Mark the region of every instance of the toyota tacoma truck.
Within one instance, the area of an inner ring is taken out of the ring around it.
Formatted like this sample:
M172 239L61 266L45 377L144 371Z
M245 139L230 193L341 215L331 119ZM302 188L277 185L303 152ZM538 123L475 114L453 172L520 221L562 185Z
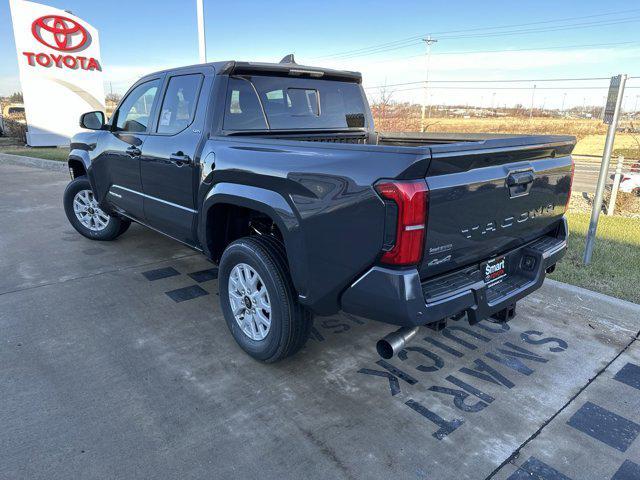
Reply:
M422 325L437 324L465 313L471 323L490 317L507 320L513 315L516 301L537 289L565 252L567 241L566 211L572 185L574 137L542 135L497 135L376 132L359 73L298 65L290 55L278 64L224 61L162 71L144 77L131 87L107 123L101 111L81 115L82 132L72 138L68 164L72 179L63 195L67 218L79 233L93 240L114 240L135 221L193 248L218 265L219 301L229 330L242 349L255 358L270 363L299 351L310 335L313 315L331 315L340 311L402 327L377 345L381 355L389 357Z

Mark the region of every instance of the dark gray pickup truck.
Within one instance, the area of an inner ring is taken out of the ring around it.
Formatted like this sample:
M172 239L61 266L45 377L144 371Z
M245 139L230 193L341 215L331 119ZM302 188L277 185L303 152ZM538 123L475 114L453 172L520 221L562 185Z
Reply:
M466 313L472 323L491 316L506 321L513 315L516 301L538 288L566 250L567 228L564 217L572 186L574 137L554 136L376 133L358 73L297 65L291 57L278 64L226 61L162 71L142 78L129 90L107 124L102 112L89 112L81 117L81 127L92 130L73 137L68 165L73 179L64 193L64 205L69 221L84 237L110 241L124 232L133 220L198 250L219 265L220 304L231 333L246 352L262 361L276 361L301 349L310 334L313 314L327 315L342 311L403 327L377 344L380 354L389 358L422 326Z

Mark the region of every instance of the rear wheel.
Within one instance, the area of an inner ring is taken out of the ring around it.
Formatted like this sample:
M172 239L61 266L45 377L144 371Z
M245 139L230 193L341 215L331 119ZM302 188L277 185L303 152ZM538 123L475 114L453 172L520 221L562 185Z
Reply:
M283 246L278 240L266 235L242 238L230 244L223 253L219 267L219 285L221 306L228 327L240 347L253 357L264 362L274 362L294 354L303 347L309 336L312 324L312 316L298 301L290 277Z
M85 175L71 181L65 190L63 200L66 215L70 223L79 233L88 238L95 240L113 240L129 228L130 221L117 217L109 215L100 208L95 198L88 179Z

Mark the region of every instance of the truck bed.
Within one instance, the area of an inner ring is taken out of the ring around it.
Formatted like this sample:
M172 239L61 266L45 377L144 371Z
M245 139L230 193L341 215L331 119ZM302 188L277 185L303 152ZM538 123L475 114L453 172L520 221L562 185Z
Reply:
M417 269L422 280L475 264L539 237L556 228L563 216L571 182L571 151L575 144L575 137L545 135L441 134L426 133L380 134L372 138L364 132L271 132L212 137L216 153L215 175L242 184L278 182L280 191L290 192L286 198L300 214L300 227L296 233L302 237L295 242L314 254L307 260L312 270L297 272L297 265L292 265L292 275L298 280L303 301L313 304L316 311L325 311L319 304L326 304L328 313L343 288L357 278L356 274L376 264L383 246L385 230L385 207L372 186L381 179L426 179L429 190L428 213L423 259ZM522 195L507 186L508 179L523 172L530 177Z

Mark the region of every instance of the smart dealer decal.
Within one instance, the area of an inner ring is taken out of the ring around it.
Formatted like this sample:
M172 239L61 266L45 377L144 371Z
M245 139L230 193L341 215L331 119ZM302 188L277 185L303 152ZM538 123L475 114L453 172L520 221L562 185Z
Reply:
M85 49L91 42L91 37L85 28L76 21L66 17L55 15L48 15L36 19L32 24L31 33L37 41L45 46L60 52L77 52ZM88 70L101 70L100 64L96 58L66 53L22 52L30 66L35 67L39 66L48 68L52 67Z

